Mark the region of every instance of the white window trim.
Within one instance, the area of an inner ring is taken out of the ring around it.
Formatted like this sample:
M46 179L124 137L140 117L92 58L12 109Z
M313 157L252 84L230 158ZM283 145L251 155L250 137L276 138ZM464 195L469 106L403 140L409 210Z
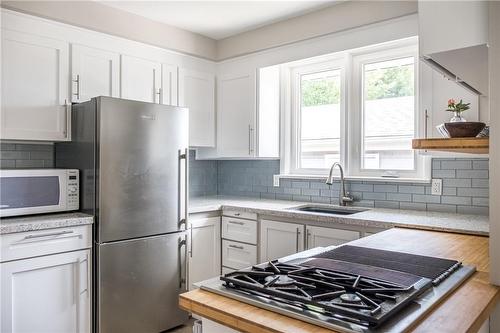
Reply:
M351 93L349 96L349 109L348 133L349 137L348 166L349 175L363 177L381 177L391 169L363 169L361 165L362 161L361 155L363 126L362 122L363 112L363 96L362 92L363 80L362 69L363 65L370 63L413 56L415 60L414 69L415 80L414 81L414 132L417 136L419 132L419 114L418 110L419 102L419 67L418 48L416 44L403 46L399 45L381 50L375 51L371 50L362 52L353 52L350 64L352 74L347 77L352 80L349 85ZM429 177L427 168L431 169L428 161L415 150L414 155L415 169L411 170L393 170L396 174L403 178L427 179Z
M338 53L298 61L281 65L281 125L280 134L281 138L280 175L275 175L276 179L285 178L323 179L327 176L329 169L293 169L292 159L296 158L293 143L297 136L298 129L293 126L294 120L294 112L292 99L293 89L292 78L294 69L314 64L330 63L330 68L335 68L331 63L336 63L337 67L339 63L344 62L344 69L342 73L341 96L343 96L341 108L341 163L344 167L346 179L368 181L412 183L429 183L431 178L431 157L415 151L417 171L409 172L399 170L397 179L383 176L385 170L370 170L370 172L360 172L352 167L353 157L357 156L353 154L355 144L350 144L356 139L360 144L361 132L355 133L353 128L352 109L351 100L355 94L349 93L353 87L353 57L398 49L408 49L417 50L415 54L416 59L415 82L415 132L417 136L421 133L422 121L419 109L419 80L418 51L417 47L418 41L417 37L405 38L405 39ZM334 169L334 174L338 176L338 171ZM358 166L361 158L358 153Z

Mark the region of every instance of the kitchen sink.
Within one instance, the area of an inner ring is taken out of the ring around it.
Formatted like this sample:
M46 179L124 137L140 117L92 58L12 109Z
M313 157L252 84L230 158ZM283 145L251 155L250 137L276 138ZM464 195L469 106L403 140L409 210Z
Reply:
M350 215L362 212L368 209L363 209L347 207L336 206L318 205L301 205L303 206L292 207L288 209L303 212L317 213L321 214L338 215Z

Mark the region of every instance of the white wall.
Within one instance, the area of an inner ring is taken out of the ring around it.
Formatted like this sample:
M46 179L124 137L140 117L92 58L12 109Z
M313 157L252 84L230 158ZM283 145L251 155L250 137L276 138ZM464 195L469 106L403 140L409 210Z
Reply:
M489 19L490 31L489 52L490 104L490 124L491 128L490 135L490 225L490 260L491 280L495 285L500 285L500 204L500 192L498 188L500 185L500 90L500 2L490 1ZM500 323L500 318L497 319Z
M150 20L140 16L107 6L94 1L2 1L0 6L10 9L97 31L160 47L166 49L173 50L209 59L215 59L216 53L216 43L213 39L172 26Z
M361 26L416 13L418 9L417 1L348 1L304 15L272 24L217 41L217 60L221 60L263 50L329 34L335 33Z

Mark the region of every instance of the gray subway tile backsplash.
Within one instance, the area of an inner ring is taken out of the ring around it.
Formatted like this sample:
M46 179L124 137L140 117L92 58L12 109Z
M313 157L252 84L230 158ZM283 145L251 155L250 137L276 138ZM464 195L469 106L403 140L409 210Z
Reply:
M441 196L431 194L431 184L408 183L357 181L346 181L346 189L357 199L352 205L364 207L397 208L403 209L445 212L452 212L488 215L488 159L482 158L434 158L432 162L432 172L433 178L443 178L443 192ZM294 200L338 204L339 181L330 186L325 184L323 180L302 180L281 178L279 187L273 187L273 175L279 174L279 160L271 161L218 161L218 195L246 195L237 188L248 182L260 186L253 188L263 190L257 194L262 198L274 198L280 200ZM267 180L264 184L257 181L263 177Z
M346 189L351 192L356 199L355 206L392 208L488 215L489 199L489 175L487 158L434 158L432 162L432 177L443 179L443 195L431 195L431 184L361 181L346 181ZM282 200L294 200L310 202L338 204L339 181L335 181L333 185L326 185L323 180L280 179L280 187L273 187L273 175L279 174L279 160L196 160L194 151L190 152L190 195L194 197L212 195L229 195ZM25 144L2 142L0 146L1 168L54 168L53 144Z

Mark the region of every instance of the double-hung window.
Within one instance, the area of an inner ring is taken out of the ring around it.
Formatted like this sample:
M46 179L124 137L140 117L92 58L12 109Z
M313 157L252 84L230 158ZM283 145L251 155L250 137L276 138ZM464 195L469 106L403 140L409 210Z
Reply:
M282 156L282 173L294 175L326 175L333 162L340 162L350 177L370 178L387 177L422 179L427 176L428 163L412 149L411 142L418 132L418 52L416 39L397 42L338 53L328 58L323 57L319 60L309 59L303 62L296 62L282 66L288 74L284 96L289 99L289 104L285 104L285 113L289 111L289 120L285 125L291 128L283 133L290 137L285 143L284 156Z

